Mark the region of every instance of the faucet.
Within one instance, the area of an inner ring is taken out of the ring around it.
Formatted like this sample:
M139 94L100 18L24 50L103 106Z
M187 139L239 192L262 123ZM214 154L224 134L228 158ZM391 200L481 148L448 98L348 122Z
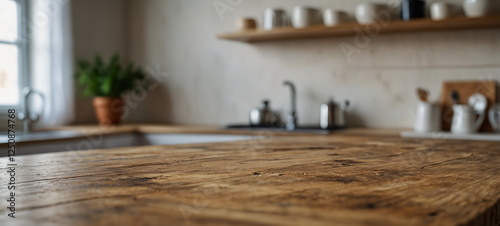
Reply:
M40 118L44 111L45 99L44 95L42 93L35 91L32 90L28 87L23 88L24 106L23 112L20 112L18 115L19 120L21 120L23 124L23 133L28 133L32 131L32 125L37 122L38 122ZM29 99L31 95L38 95L41 97L42 101L42 110L40 114L31 114L29 102Z
M294 84L290 81L284 81L284 85L287 86L289 86L291 91L291 107L290 111L286 117L285 123L286 127L286 130L290 130L288 131L294 130L297 126L297 120L296 101L297 103L296 96L296 89Z

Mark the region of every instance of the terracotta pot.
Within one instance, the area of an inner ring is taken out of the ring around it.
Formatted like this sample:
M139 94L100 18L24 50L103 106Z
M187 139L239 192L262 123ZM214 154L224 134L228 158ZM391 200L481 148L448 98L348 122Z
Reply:
M97 97L94 97L93 102L94 107L98 121L100 125L114 125L120 123L124 108L124 102L122 98Z

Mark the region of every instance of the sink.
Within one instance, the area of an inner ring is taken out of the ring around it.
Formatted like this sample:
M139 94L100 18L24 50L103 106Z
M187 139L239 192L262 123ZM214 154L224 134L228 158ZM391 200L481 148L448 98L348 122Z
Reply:
M301 133L318 134L327 135L332 133L332 132L344 129L343 127L338 127L327 129L323 129L318 126L313 125L309 125L299 126L295 129L291 131L287 130L283 127L262 127L258 126L242 125L229 125L228 124L227 129L234 129L252 131L265 130L273 132L288 133Z
M63 139L81 137L84 135L80 132L70 131L52 131L50 132L35 132L27 134L16 134L16 139L15 137L16 142L41 141L45 140L58 139ZM0 135L0 144L5 144L8 142L7 135Z
M241 135L189 134L166 134L144 133L133 133L113 134L85 136L81 133L72 131L59 131L55 132L42 132L16 136L16 142L24 142L17 145L16 155L23 155L80 150L107 149L111 148L132 147L155 145L197 144L198 143L213 143L237 141L256 139L258 137ZM0 144L7 144L7 136L3 134L0 138ZM0 154L2 158L7 155L6 151ZM27 142L29 141L39 141L37 142Z

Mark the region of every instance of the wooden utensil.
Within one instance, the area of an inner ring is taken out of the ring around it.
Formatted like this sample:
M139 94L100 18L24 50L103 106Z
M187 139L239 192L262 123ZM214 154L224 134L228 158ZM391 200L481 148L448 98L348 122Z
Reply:
M496 93L496 83L493 81L452 81L448 82L444 82L442 88L441 93L440 104L442 108L442 129L445 131L449 131L451 126L451 122L453 117L453 112L452 107L454 104L453 98L450 98L452 91L456 91L459 97L459 103L466 103L470 96L476 93L482 94L487 98L488 102L488 109L496 103L497 96ZM482 132L494 132L488 120L485 120L479 131Z
M428 91L422 88L418 88L417 93L419 97L419 99L423 102L427 102L428 100Z
M453 102L453 104L458 105L460 104L460 97L459 93L455 90L454 89L451 93L451 97Z

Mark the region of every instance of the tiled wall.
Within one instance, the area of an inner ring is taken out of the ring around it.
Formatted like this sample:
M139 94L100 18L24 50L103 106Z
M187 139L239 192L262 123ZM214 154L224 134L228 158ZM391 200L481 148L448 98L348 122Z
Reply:
M339 46L343 43L353 43L353 37L249 44L219 40L215 38L216 34L235 30L234 21L239 17L254 16L261 20L262 11L269 7L282 7L290 11L296 5L308 5L323 8L336 8L352 12L356 4L367 0L321 0L316 1L294 0L243 0L220 18L213 6L213 0L149 0L137 1L129 0L127 7L128 52L130 59L145 66L160 67L160 71L169 75L160 85L150 92L145 100L141 101L128 120L135 121L223 125L236 122L246 123L249 111L265 98L271 99L271 106L278 110L287 111L289 102L289 90L281 84L284 79L294 81L298 89L299 123L318 124L320 104L332 97L336 100L349 99L352 103L348 120L349 126L388 127L411 127L417 99L415 89L420 86L430 90L432 100L439 99L441 82L447 80L472 80L493 78L500 82L500 30L433 32L386 35L375 36L349 63Z

